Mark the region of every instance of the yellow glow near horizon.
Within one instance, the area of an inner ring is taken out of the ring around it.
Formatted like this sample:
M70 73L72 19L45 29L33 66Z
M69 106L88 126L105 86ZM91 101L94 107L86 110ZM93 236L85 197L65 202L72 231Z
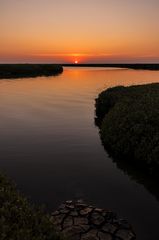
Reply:
M0 0L0 14L1 18L0 25L0 62L42 62L73 63L77 58L80 63L94 62L98 63L107 62L159 62L159 17L158 13L159 5L159 1L153 0L136 0L132 1L126 0L82 0L78 1L68 0L69 1L61 0L57 1L53 0L29 0L25 1L13 0Z

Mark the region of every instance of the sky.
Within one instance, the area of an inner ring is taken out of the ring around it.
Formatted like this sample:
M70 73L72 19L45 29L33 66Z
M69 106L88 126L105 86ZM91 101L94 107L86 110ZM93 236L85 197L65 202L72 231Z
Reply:
M128 63L139 62L146 63L148 62L159 63L159 0L0 0L0 63L73 63L76 61L79 63Z

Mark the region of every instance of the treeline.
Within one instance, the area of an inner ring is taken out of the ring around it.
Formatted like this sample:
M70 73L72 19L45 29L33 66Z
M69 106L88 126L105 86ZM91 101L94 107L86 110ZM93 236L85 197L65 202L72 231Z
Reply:
M27 77L46 76L50 76L57 75L63 72L63 68L61 65L51 64L0 64L0 78L16 78Z
M116 63L118 64L63 64L63 66L81 67L100 67L115 68L126 68L140 70L159 70L159 64L139 64L141 63L135 64L122 64Z

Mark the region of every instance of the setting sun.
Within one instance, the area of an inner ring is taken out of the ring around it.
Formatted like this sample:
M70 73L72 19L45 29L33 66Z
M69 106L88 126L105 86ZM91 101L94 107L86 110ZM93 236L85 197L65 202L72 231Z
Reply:
M77 59L74 63L77 64L78 64L78 63Z

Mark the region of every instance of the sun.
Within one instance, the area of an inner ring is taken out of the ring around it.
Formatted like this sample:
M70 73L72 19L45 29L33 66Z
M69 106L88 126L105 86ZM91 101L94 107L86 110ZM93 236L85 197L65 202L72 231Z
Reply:
M78 64L78 60L74 60L76 61L73 63Z

